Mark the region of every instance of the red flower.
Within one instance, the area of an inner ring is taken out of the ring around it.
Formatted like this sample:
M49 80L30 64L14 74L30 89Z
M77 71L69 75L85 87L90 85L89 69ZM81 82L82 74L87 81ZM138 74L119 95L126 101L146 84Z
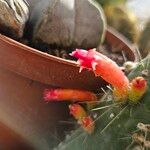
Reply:
M87 91L78 90L70 89L46 89L44 92L44 99L47 101L66 101L64 100L73 101L97 101L97 98L95 94L91 92Z
M100 76L102 78L107 82L111 84L111 85L116 89L114 90L118 92L115 92L116 95L115 96L117 99L117 95L119 92L119 99L122 98L124 99L127 95L129 86L129 81L128 79L117 64L113 61L104 55L99 53L94 50L96 49L92 49L88 51L80 49L76 49L71 55L77 58L78 58L78 62L80 67L80 71L85 68L89 70L92 70L96 76ZM121 94L121 98L120 96Z

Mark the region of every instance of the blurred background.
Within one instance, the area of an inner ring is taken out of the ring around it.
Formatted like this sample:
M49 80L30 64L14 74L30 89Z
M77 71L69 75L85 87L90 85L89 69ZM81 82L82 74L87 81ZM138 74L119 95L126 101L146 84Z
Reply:
M145 1L137 0L97 0L103 7L105 14L107 18L108 24L109 24L119 29L119 26L117 26L117 21L122 22L121 21L125 23L125 19L126 21L126 26L128 23L128 27L127 25L128 28L130 23L130 29L131 27L131 22L132 24L132 28L133 30L127 30L133 33L131 34L134 34L133 31L136 23L137 25L138 23L138 30L142 30L147 21L150 19L150 11L149 7L150 3L150 0L143 0ZM124 30L126 30L125 28Z
M128 0L127 2L127 6L134 12L138 19L139 24L144 25L146 22L150 17L150 10L149 8L150 4L150 0L143 0L145 1L137 0Z
M136 45L139 49L143 58L144 57L150 52L150 10L149 8L150 4L150 0L143 0L145 1L137 0L97 0L102 6L104 10L104 12L106 16L108 25L111 26L117 30L121 33L126 37L127 37L129 41Z

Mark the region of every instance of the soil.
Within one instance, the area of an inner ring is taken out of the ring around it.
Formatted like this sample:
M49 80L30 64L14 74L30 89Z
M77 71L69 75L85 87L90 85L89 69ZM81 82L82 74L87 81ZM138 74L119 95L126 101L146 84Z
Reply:
M45 44L39 43L37 43L33 45L33 44L28 42L27 40L23 39L24 40L19 41L24 44L32 47L41 51L49 54L55 56L65 59L70 60L75 60L76 62L76 59L69 55L74 49L75 51L75 48L69 48L71 49L67 48L56 48L56 46L50 46ZM97 48L97 51L105 55L114 61L120 66L124 66L123 65L125 61L123 55L121 51L117 50L119 48L112 47L109 43L108 44L106 40L104 43Z
M124 64L124 60L121 52L113 52L113 48L109 45L106 43L104 43L104 44L98 47L97 50L99 52L105 55L113 60L120 66L122 66ZM47 53L64 59L73 60L77 60L68 54L70 53L75 49L70 50L60 49L56 49L52 50L48 49L47 52Z
M123 56L122 51L119 50L119 53L118 50L115 49L119 49L114 47L113 47L109 44L106 42L104 42L104 44L98 47L97 50L99 52L105 55L114 61L120 66L124 66L123 65L125 61Z

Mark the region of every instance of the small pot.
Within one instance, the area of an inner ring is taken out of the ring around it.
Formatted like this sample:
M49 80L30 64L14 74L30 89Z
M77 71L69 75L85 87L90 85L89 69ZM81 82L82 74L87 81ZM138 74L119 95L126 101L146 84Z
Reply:
M43 101L43 90L48 87L58 87L73 88L89 90L93 90L100 87L104 86L104 81L100 78L96 78L92 72L84 70L83 72L79 73L79 68L75 62L55 57L39 51L30 47L26 46L7 37L0 34L0 94L1 98L0 103L0 122L2 126L1 130L4 132L1 137L4 140L1 140L0 147L2 146L4 150L30 149L43 150L48 150L57 145L64 137L62 130L69 129L70 125L68 124L65 125L60 123L60 121L67 121L69 117L68 107L66 103L48 103L48 104ZM135 61L136 57L132 49L132 46L125 40L117 34L117 36L111 29L107 29L106 39L108 43L121 46L121 50L123 50L130 61ZM28 145L28 148L24 147Z

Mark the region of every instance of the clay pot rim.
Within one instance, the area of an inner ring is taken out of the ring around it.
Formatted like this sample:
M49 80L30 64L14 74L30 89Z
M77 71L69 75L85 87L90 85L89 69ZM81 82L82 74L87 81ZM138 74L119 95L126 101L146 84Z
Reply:
M21 48L26 51L29 51L30 52L46 58L56 62L67 64L77 67L78 67L76 62L71 60L64 59L56 56L51 55L47 53L43 52L39 50L26 45L19 42L4 35L0 34L0 40L1 40L11 45L15 45L17 47Z

